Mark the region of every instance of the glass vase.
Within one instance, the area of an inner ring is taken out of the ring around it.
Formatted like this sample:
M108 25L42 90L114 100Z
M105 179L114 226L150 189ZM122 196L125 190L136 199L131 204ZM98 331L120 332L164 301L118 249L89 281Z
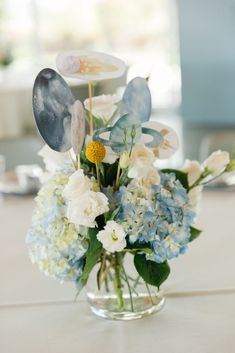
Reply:
M162 309L165 299L160 291L158 292L157 288L149 285L139 276L133 264L133 256L122 252L123 253L107 254L103 254L101 260L93 269L90 275L86 288L88 300L92 312L101 317L114 320L129 320L138 319L155 313Z

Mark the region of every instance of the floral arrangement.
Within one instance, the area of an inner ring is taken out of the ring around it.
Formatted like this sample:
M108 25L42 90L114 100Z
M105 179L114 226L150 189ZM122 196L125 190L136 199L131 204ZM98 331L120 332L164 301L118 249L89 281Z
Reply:
M123 312L125 303L124 289L126 285L131 303L130 310L134 310L133 298L137 291L136 280L127 274L127 270L124 260L129 254L140 279L145 283L147 290L149 284L159 289L170 273L169 261L185 253L189 245L201 232L195 225L203 185L224 173L234 170L235 164L227 152L217 151L201 164L196 161L186 161L180 170L158 169L158 160L170 158L177 150L178 140L176 133L169 127L153 121L149 121L151 113L151 97L146 78L136 77L128 83L122 96L112 95L92 96L92 82L124 75L125 67L123 62L106 54L82 51L72 51L59 54L57 60L57 68L65 76L86 80L88 84L89 98L82 103L74 99L70 90L63 78L52 69L45 69L40 72L35 82L33 94L33 105L35 118L39 130L47 145L38 153L44 158L46 169L44 176L43 185L36 198L36 207L33 214L32 224L27 237L30 258L44 273L61 281L74 281L79 291L86 285L92 271L96 269L97 284L98 292L104 286L109 292L108 281L112 282L119 310Z

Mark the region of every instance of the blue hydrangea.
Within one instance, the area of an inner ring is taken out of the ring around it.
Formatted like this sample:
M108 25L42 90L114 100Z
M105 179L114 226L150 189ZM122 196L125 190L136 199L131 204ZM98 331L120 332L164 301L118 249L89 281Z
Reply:
M128 235L128 239L130 243L146 243L153 249L151 254L146 255L148 259L161 263L178 256L186 251L190 236L190 225L193 223L195 215L189 205L189 200L187 192L180 182L173 173L169 174L161 173L161 181L160 185L153 185L151 188L145 187L144 182L140 184L137 180L133 180L126 186L121 187L117 197L117 201L120 206L120 212L118 216L118 220L123 226Z
M86 233L86 228L79 229L73 224L69 223L65 215L66 209L62 194L64 187L67 183L69 177L65 174L57 174L47 181L40 190L36 199L36 207L33 214L32 224L27 235L26 242L28 246L30 257L33 263L37 263L40 269L46 274L62 281L68 280L77 282L81 276L84 262L84 255L88 247L87 241L85 237Z

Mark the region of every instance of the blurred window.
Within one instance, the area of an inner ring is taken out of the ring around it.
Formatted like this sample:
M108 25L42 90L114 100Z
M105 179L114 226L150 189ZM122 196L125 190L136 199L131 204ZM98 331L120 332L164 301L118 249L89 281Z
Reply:
M68 49L92 49L107 52L118 56L126 61L130 67L129 78L137 74L150 77L150 85L152 89L154 106L161 108L177 105L179 101L180 83L177 19L174 0L60 0L56 1L42 0L1 0L0 5L0 67L7 69L11 67L11 72L35 72L43 66L54 66L55 55L58 51Z

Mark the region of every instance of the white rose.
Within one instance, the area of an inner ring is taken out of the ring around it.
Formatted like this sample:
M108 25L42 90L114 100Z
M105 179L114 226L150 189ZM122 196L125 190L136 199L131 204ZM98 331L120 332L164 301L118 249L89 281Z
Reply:
M120 98L116 95L101 95L92 98L92 112L95 116L100 118L106 121L109 121L113 115L117 108L116 103L120 102ZM84 104L85 107L89 112L90 108L90 103L89 99L85 99Z
M78 226L95 227L96 225L95 219L100 215L108 211L109 210L107 197L101 192L88 191L80 197L74 199L68 202L67 217L71 223L73 223Z
M189 186L192 186L200 177L203 171L203 169L199 163L199 162L194 160L192 161L187 159L184 164L182 168L182 171L188 174L188 180Z
M200 202L202 197L202 193L203 187L201 186L197 186L189 191L188 195L189 199L189 204L192 209L197 213L198 213L199 209Z
M125 248L126 244L126 238L125 240L126 234L121 225L114 221L108 221L106 225L103 230L99 231L97 235L97 239L101 242L104 248L108 251L112 253L115 252L119 252L123 250Z
M147 176L148 173L150 169L152 169L154 161L155 161L155 157L153 152L143 144L138 144L133 147L132 155L131 153L131 159L128 172L128 177L137 179L143 177Z
M217 150L219 151L214 152L204 161L203 166L203 167L208 169L211 173L212 175L216 175L221 173L225 168L228 163L229 163L230 159L229 153L225 151Z
M91 181L88 177L84 175L84 173L82 169L80 169L76 171L69 177L69 180L63 191L63 196L68 200L72 200L79 197L84 195L86 192L90 190L92 185Z
M38 152L38 155L42 157L45 165L46 170L51 174L55 174L54 173L62 168L66 160L67 162L68 158L68 154L66 153L57 152L53 150L47 145L45 144L43 148Z

